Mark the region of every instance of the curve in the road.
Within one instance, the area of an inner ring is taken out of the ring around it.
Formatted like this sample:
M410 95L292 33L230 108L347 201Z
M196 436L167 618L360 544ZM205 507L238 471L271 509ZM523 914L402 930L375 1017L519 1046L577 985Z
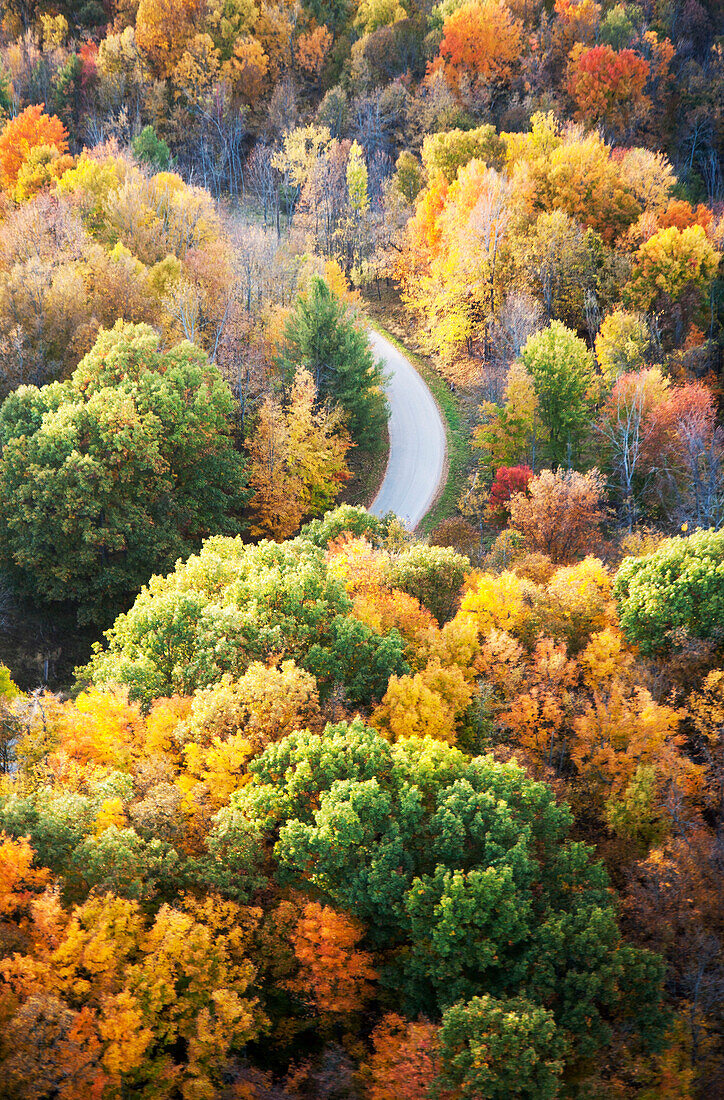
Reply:
M372 330L370 340L374 353L382 360L387 377L386 392L390 408L389 433L390 450L385 476L379 491L368 511L379 517L393 511L410 530L414 530L430 508L442 483L445 469L446 435L439 409L427 386L413 366L393 344Z

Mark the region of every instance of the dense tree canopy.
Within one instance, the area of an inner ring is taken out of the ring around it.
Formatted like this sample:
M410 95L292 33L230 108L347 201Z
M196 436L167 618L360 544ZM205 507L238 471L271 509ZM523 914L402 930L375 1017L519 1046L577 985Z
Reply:
M699 763L683 751L682 711L653 697L645 666L618 627L610 572L594 557L558 567L540 550L514 555L511 570L471 570L467 560L445 548L406 543L402 529L347 506L307 525L304 535L282 544L215 537L166 578L155 577L113 629L85 672L97 681L71 700L22 693L2 674L0 725L10 775L0 779L0 1000L7 1022L0 1045L0 1063L19 1100L41 1081L101 1082L109 1098L168 1079L168 1097L188 1081L219 1090L221 1079L271 1081L251 1060L274 1060L289 1096L297 1100L293 1061L320 1045L305 1074L321 1074L339 1034L359 1036L355 1063L371 1097L387 1100L398 1087L421 1100L434 1084L444 1095L552 1097L576 1079L582 1095L623 1056L653 1088L670 1075L678 1091L688 1072L669 1029L661 957L624 937L610 879L592 847L573 837L582 820L618 875L622 850L656 884L656 858L672 866L667 837L710 802L705 777L717 774L717 672L689 705L702 748ZM689 884L700 910L690 936L710 926L707 888ZM116 370L111 355L87 366L86 383Z
M501 766L484 757L469 761L458 751L432 741L406 739L392 747L359 723L328 728L323 737L299 733L270 748L250 767L256 781L235 794L221 826L233 837L243 824L267 838L280 880L308 885L367 924L370 943L387 951L387 965L380 979L402 994L409 1012L437 1012L486 988L495 997L525 994L541 1005L550 1005L571 1051L582 1058L609 1039L611 1022L618 1016L635 1020L649 1042L657 1039L660 968L655 958L622 946L602 869L593 863L585 846L567 841L571 815L556 805L544 785L530 783L515 765Z
M722 0L444 0L412 5L403 0L0 0L0 1093L9 1100L542 1100L706 1100L724 1094L722 840L724 833L724 648L721 563L724 498L722 399L724 200ZM444 479L417 531L367 512L384 476L389 412L372 326L405 346L439 406L447 442Z
M23 386L7 399L0 412L3 447L0 463L2 534L0 548L3 563L26 592L41 601L71 605L81 620L108 621L114 610L126 603L154 570L164 570L195 547L213 530L238 531L244 492L244 465L230 442L231 393L201 350L185 343L165 353L158 350L158 337L149 327L120 324L100 335L92 352L84 358L69 381L40 389Z
M382 696L391 672L407 671L400 634L393 629L383 637L361 623L346 618L351 603L339 581L329 573L322 551L302 538L278 546L268 542L246 548L240 541L218 537L207 540L200 554L190 557L166 577L154 576L127 613L119 618L107 635L109 644L92 659L90 670L95 682L126 684L135 697L148 701L159 695L213 684L224 672L239 673L250 661L274 654L292 656L316 675L328 691L334 683L343 683L353 700L362 703Z

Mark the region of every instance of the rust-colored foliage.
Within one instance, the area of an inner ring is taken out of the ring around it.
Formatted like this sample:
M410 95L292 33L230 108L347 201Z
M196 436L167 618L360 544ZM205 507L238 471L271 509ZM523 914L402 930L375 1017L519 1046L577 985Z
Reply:
M325 25L321 25L298 37L297 44L297 61L300 68L307 76L314 80L319 80L333 42L333 37Z
M289 987L297 992L322 1015L344 1015L360 1011L374 994L374 987L377 977L370 954L358 947L364 930L354 921L330 907L311 902L305 906L292 935L294 950L299 966L298 976L289 982Z
M426 1020L410 1021L393 1012L383 1017L372 1033L373 1050L363 1067L362 1073L368 1100L427 1100L431 1083L440 1072L439 1026ZM448 1095L444 1092L440 1096L442 1100Z
M209 895L201 902L190 899L175 909L165 904L150 921L137 904L109 895L92 898L74 910L57 943L37 937L34 955L15 955L1 965L0 1004L9 1008L0 1043L4 1077L13 1096L57 1095L65 1100L117 1095L137 1087L159 1095L171 1095L176 1084L182 1093L213 1096L232 1046L255 1036L263 1019L253 998L245 996L256 971L244 953L259 913Z
M545 470L528 482L527 492L514 495L510 500L511 526L523 534L530 549L542 551L556 562L567 562L595 551L600 543L600 526L604 518L604 482L596 470L584 475L573 471L556 471Z
M607 45L598 45L588 49L577 47L572 51L568 70L568 89L577 106L576 118L593 123L600 123L617 132L626 132L650 107L650 101L645 91L650 69L649 63L632 49L624 49L617 52Z

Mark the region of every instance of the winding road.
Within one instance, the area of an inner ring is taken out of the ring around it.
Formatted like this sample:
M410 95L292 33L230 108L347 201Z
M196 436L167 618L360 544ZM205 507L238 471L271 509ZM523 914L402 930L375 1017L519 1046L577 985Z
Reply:
M444 425L436 403L427 386L413 366L393 344L376 332L370 331L370 342L374 352L382 361L388 378L386 392L390 408L389 433L390 450L384 480L376 497L368 510L379 517L393 511L409 530L414 530L432 505L444 478L446 451L446 437Z

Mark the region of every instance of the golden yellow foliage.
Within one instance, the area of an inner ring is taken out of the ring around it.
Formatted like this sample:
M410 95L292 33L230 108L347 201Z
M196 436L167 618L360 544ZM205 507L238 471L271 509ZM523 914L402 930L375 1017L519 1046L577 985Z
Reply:
M80 693L75 702L61 703L54 722L58 751L81 764L93 763L110 765L126 770L140 750L143 740L143 723L139 705L128 701L128 692L124 689L102 690L92 688Z
M0 833L0 919L12 918L17 920L27 911L37 893L49 882L50 874L46 869L33 869L34 852L26 838L14 840Z
M471 702L474 690L458 666L443 667L438 660L431 660L423 670L413 675L392 676L382 702L374 711L370 722L379 731L396 740L402 737L429 736L454 744L456 739L456 724Z
M592 691L615 680L628 684L632 683L635 674L634 665L634 654L618 628L611 626L593 635L579 657L584 685Z
M115 797L103 801L95 819L95 834L98 835L107 829L113 826L119 828L123 828L127 823L121 798Z
M182 696L174 696L169 698L160 698L155 700L145 722L145 732L144 749L147 756L158 753L176 757L180 748L174 732L188 717L192 704L191 698Z
M140 1087L147 1095L209 1097L217 1095L232 1046L242 1046L257 1035L264 1018L249 990L256 971L247 956L250 935L259 918L259 912L209 895L200 903L190 898L175 909L165 904L150 922L137 903L109 895L93 897L75 909L57 944L38 940L39 958L17 955L3 965L3 976L17 998L8 1027L18 1048L4 1064L13 1080L24 1074L31 1090L42 1072L61 1097L117 1096ZM40 1033L30 1038L22 1029L23 1020L47 1019L53 1017L58 1037L46 1054ZM44 912L35 907L39 917L58 939L58 924L47 905ZM97 1094L83 1077L85 1090L78 1084L79 1062L101 1086Z
M542 614L544 631L565 638L571 651L578 649L593 633L601 631L616 620L615 606L611 598L612 580L603 563L595 557L589 556L574 565L558 569L546 586L544 599L545 609Z
M482 636L495 629L515 634L533 605L539 594L538 586L508 570L498 575L487 573L473 575L472 584L462 600L460 614L471 618Z
M278 667L252 662L246 672L235 682L227 673L214 687L198 690L193 698L189 715L178 732L184 740L207 744L214 738L225 739L243 732L257 753L270 742L275 741L300 728L319 729L321 720L318 693L314 677L291 660L285 660Z
M677 751L680 744L678 733L681 711L656 703L649 692L641 687L629 692L615 680L606 692L595 691L592 701L586 704L583 713L573 720L574 737L571 747L571 758L590 798L594 803L603 797L616 798L621 796L640 765L652 765L664 779L677 782L685 794L694 795L700 783L702 770Z

